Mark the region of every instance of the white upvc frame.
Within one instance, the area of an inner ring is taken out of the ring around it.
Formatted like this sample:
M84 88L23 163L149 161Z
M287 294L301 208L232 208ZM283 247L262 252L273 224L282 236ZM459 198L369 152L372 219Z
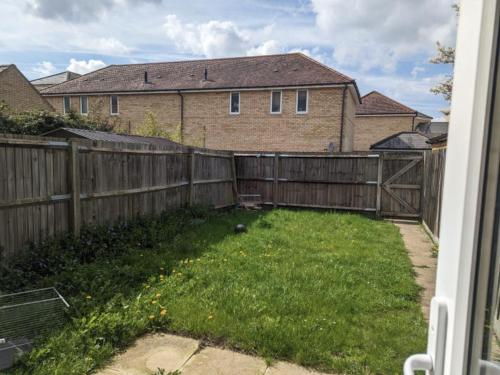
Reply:
M232 115L239 115L241 111L241 95L239 91L230 91L229 94L229 114ZM237 112L233 112L232 109L232 95L234 94L238 94L238 110Z
M441 219L440 240L435 301L445 305L447 310L446 343L444 347L444 364L443 371L437 375L467 375L467 363L470 350L469 339L476 261L479 237L479 225L481 217L482 186L485 166L486 134L490 116L493 65L496 39L495 32L498 22L496 15L498 0L461 0L460 5L460 12L454 73L454 83L446 162ZM436 364L442 358L434 358L434 344L431 333L438 331L431 318L431 326L428 344L428 353ZM431 317L436 313L435 304L431 309Z
M115 116L119 115L120 111L119 109L120 107L119 100L119 96L117 95L110 95L109 103L110 105L110 115ZM114 113L113 110L112 100L113 96L116 97L117 101L117 112Z
M80 114L87 117L89 109L88 106L88 96L84 95L81 95L79 100L80 106ZM87 112L84 113L83 110L83 98L87 99L86 100L86 108Z
M69 96L63 96L62 99L63 114L67 114L71 109L71 97ZM66 102L65 104L66 98L68 99L68 103L69 111L66 110Z
M309 109L309 90L307 89L297 89L296 92L296 102L295 104L296 114L307 114ZM306 93L306 110L304 111L300 111L298 110L298 106L299 92L302 92L300 91L305 91Z
M283 100L283 91L281 90L272 90L270 96L270 113L274 115L277 115L282 114L282 110L283 110L282 106ZM273 93L276 93L274 92L279 92L280 94L280 110L276 112L273 112L272 108L273 100Z

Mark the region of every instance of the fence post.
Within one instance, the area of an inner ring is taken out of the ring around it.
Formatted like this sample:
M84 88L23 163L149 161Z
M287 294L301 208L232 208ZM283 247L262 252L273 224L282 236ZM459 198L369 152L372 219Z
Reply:
M377 180L377 188L376 207L376 216L379 217L381 216L381 202L382 184L383 162L384 155L382 152L377 155L379 155L378 159Z
M69 220L74 237L79 237L81 228L81 213L80 190L80 176L78 143L74 141L70 141L68 150L69 154L68 163L68 170L70 193L71 197L70 204L70 220Z
M233 151L231 161L232 180L233 193L235 206L236 205L238 204L238 199L237 180L237 173L236 169L235 156Z
M279 154L276 152L274 156L274 161L273 165L274 169L273 178L274 179L273 184L273 206L277 208L278 202L278 191L279 175L278 177L279 169Z
M189 160L189 185L188 206L192 208L194 201L194 189L195 167L195 151L194 149L190 149Z

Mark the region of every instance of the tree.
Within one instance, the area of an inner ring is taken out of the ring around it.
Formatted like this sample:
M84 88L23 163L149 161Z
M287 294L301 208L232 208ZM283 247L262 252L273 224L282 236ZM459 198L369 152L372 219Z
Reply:
M181 142L180 125L175 127L172 131L165 130L158 122L155 116L152 112L147 112L144 120L137 130L137 134L143 136L161 137L166 138L175 142Z
M442 45L439 41L436 43L437 47L437 55L430 59L430 63L437 64L449 64L453 65L455 58L455 49L456 48ZM446 101L451 101L453 82L453 74L446 76L444 80L435 86L431 88L431 92L437 95L443 95ZM459 6L460 5L456 4L452 6L458 18L459 12Z

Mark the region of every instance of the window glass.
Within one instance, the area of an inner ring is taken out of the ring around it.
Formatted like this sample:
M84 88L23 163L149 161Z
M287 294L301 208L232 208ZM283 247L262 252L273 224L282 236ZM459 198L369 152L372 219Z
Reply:
M230 113L233 114L238 114L240 111L240 93L238 92L232 92L230 98L231 102L230 103Z
M274 113L280 113L281 111L281 91L273 91L271 97L271 112Z
M80 99L80 104L81 114L88 114L88 97L86 96L81 96Z
M69 96L65 96L64 98L63 96L63 111L64 113L68 113L70 110L70 98Z
M118 102L118 96L114 95L112 95L111 98L111 114L118 114L119 109Z
M307 104L308 98L308 94L307 90L301 90L297 91L297 112L299 113L303 113L307 112L308 108L308 102Z

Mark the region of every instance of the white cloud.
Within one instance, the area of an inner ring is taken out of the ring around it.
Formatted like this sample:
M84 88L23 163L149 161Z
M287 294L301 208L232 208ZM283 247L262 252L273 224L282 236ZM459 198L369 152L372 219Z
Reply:
M238 28L237 25L230 21L224 21L212 20L205 23L193 24L195 23L184 23L175 15L167 15L164 27L167 36L174 44L179 51L200 55L210 58L219 57L264 54L274 53L282 51L277 41L273 40L262 41L256 45L253 40L262 35L268 34L271 28L267 27L262 30L251 31Z
M47 61L44 61L40 63L37 63L35 67L32 69L34 73L40 76L46 76L51 75L55 73L57 69L56 68L51 62Z
M412 78L415 79L420 75L420 74L425 72L425 68L418 66L416 66L412 69L411 74Z
M324 64L327 58L324 53L322 53L318 47L316 47L312 49L313 50L302 48L294 48L288 51L289 52L299 52L318 61Z
M386 71L394 71L398 63L405 59L409 59L421 53L431 54L437 40L447 43L453 43L456 25L456 17L451 7L453 0L423 0L416 2L412 0L386 1L346 0L311 0L321 38L330 43L334 49L333 56L336 62L342 65L354 67L363 71L368 71L372 69L382 69Z
M251 56L260 55L265 55L281 53L282 49L280 45L277 41L273 40L268 40L260 45L251 49L247 51L247 55Z
M120 41L114 38L100 38L95 41L95 43L91 43L90 48L97 52L108 55L126 55L130 53L131 49Z
M91 59L87 61L83 60L77 60L71 57L70 62L70 63L66 69L67 70L81 74L85 74L104 67L107 65L102 61L100 60L95 60Z

